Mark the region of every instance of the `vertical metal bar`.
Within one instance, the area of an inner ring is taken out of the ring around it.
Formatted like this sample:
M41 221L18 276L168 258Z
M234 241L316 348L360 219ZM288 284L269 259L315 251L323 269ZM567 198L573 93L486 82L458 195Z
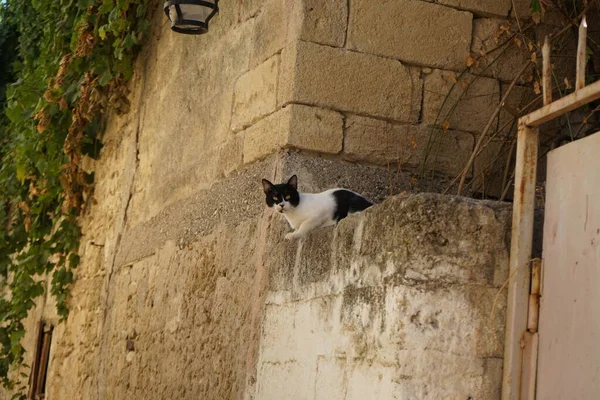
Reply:
M550 47L548 36L546 36L542 50L542 59L543 63L542 74L543 101L544 106L552 103L551 72Z
M585 85L585 75L586 59L587 25L586 16L584 15L580 24L579 29L579 33L577 53L576 76L576 84L575 89L577 90L582 89Z
M530 270L529 265L531 257L532 244L535 191L538 149L538 127L528 127L519 119L519 125L517 143L511 243L509 276L513 276L508 285L507 313L505 341L504 362L502 396L503 400L519 400L523 354L522 346L523 336L527 329L527 323L530 283Z
M539 313L539 309L540 289L541 267L541 259L534 259L532 262L531 282L531 286L529 302L528 320L527 327L528 331L532 333L538 332Z
M535 396L537 372L538 344L539 334L537 333L526 332L524 335L524 350L523 348L524 356L523 370L521 386L520 400L535 400Z

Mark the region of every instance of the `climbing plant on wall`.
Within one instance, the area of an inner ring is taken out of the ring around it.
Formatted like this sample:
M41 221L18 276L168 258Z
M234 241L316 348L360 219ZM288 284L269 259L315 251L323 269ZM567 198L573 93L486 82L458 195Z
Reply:
M590 22L598 13L598 1L574 0L559 0L551 2L536 0L529 0L529 13L521 19L515 11L513 19L502 22L490 42L494 43L489 49L474 51L466 58L464 67L459 74L446 74L451 87L444 95L436 116L436 122L430 127L429 140L424 150L421 172L422 190L428 190L428 184L434 180L435 167L431 167L426 164L435 165L435 142L455 127L449 122L460 101L468 97L469 88L476 85L479 79L490 73L489 69L510 52L520 54L522 65L513 69L512 83L505 82L501 97L509 95L513 89L530 89L526 95L515 95L523 103L514 108L504 101L500 101L494 113L490 115L485 128L477 134L476 143L468 160L458 175L446 187L443 193L456 191L457 195L470 195L486 198L490 187L496 186L496 192L491 194L492 199L506 200L512 190L514 178L514 155L517 140L516 131L518 118L542 106L541 74L542 44L546 36L552 44L552 89L556 100L574 91L573 71L575 66L578 30L584 14ZM544 156L559 143L577 140L600 129L600 103L593 102L581 108L584 116L579 123L569 113L556 120L555 131L542 137L540 155ZM587 36L586 84L600 80L600 65L591 56L600 52L600 43L594 35ZM475 176L475 160L480 157L479 175ZM502 110L507 117L502 119L502 125L498 116ZM552 24L544 25L548 18L552 18ZM539 185L538 193L543 193L543 185ZM554 63L560 64L560 68L555 68ZM565 59L570 65L565 68Z
M80 234L77 218L91 199L93 176L82 169L81 162L84 156L96 157L101 147L100 130L103 114L108 108L127 113L126 84L133 74L133 62L149 24L147 14L148 0L0 0L0 291L0 378L6 388L15 389L15 373L22 364L24 351L20 342L25 333L23 321L39 297L49 290L56 300L58 314L63 320L67 315L68 286L73 280L73 270L79 263L78 251ZM46 276L51 277L50 287L46 287Z

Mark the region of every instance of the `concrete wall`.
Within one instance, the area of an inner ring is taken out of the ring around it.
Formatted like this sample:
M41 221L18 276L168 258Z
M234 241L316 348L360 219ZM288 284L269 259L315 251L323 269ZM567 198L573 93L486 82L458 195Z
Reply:
M451 396L453 392L487 398L497 396L501 362L502 296L493 326L488 324L492 298L505 276L507 209L457 199L420 196L393 199L359 217L295 243L282 242L285 225L265 208L259 179L282 180L296 172L302 191L316 191L340 185L360 192L377 202L393 194L414 190L444 92L462 69L465 58L511 14L511 1L389 1L376 6L364 0L248 0L223 1L207 35L192 38L170 32L161 13L157 12L149 40L137 62L131 88L131 112L123 116L109 115L101 158L87 163L97 172L93 205L81 219L84 235L80 251L82 261L72 287L71 312L66 322L55 327L47 387L47 399L211 399L272 398L278 389L270 371L275 367L282 381L288 372L302 379L286 388L318 393L345 388L350 399L381 381L381 396ZM470 153L485 114L496 107L519 53L506 60L507 67L483 71L469 90L475 94L460 101L446 133L436 136L434 150L425 169L434 177L427 190L439 191L455 176ZM33 350L36 322L41 318L56 323L52 302L40 301L27 324L31 327L23 343Z

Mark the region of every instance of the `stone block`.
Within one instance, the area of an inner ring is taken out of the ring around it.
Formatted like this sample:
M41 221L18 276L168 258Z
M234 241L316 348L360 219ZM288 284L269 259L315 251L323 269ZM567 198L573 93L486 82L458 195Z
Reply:
M294 326L295 316L298 307L296 303L282 305L268 304L265 307L262 331L263 338L269 338L268 343L266 340L261 349L261 361L273 363L297 359L302 350L298 346L295 340L294 333L294 329L289 328Z
M466 131L482 132L500 102L499 83L494 79L465 74L458 80L453 72L435 70L424 78L423 122L429 125L433 124L440 125L446 121L450 122L448 128Z
M244 163L248 163L264 157L279 148L290 147L326 153L338 153L342 148L343 122L341 114L330 110L296 104L292 104L265 118L244 131Z
M347 44L348 48L362 52L395 58L408 63L455 70L463 67L468 54L471 41L472 23L472 14L429 2L410 0L401 0L381 2L375 6L371 0L354 0L350 9Z
M306 286L311 283L326 280L330 273L332 262L332 250L330 246L324 246L323 243L331 243L332 227L317 229L303 239L302 250L298 265L298 283L301 287Z
M526 44L521 42L520 46L513 40L498 48L499 44L506 42L510 33L500 28L503 26L508 26L508 21L501 19L481 18L474 20L473 26L473 39L471 47L471 51L477 59L477 63L473 67L473 73L499 78L504 81L512 81L525 64L529 62L531 55L527 49ZM519 82L524 83L533 70L533 64L531 64L531 68L522 74ZM481 53L486 53L486 57L480 57Z
M382 335L389 335L390 340L396 342L401 341L402 347L408 350L424 348L441 353L475 357L501 357L503 348L504 310L506 306L506 296L500 296L495 310L494 325L489 324L496 289L487 288L473 285L444 288L431 287L426 291L414 287L400 286L387 287L385 303L385 320L382 325L388 328Z
M513 0L513 8L511 9L510 18L513 19L517 19L520 21L528 20L531 16L531 12L530 8L531 4L531 0Z
M292 230L288 223L282 215L273 215L270 222L267 237L267 242L270 245L266 247L264 259L264 264L268 266L269 274L269 290L276 291L291 290L293 284L298 241L288 241L284 239L284 235Z
M325 109L296 104L292 104L284 108L288 114L288 123L289 128L286 146L307 150L325 153L338 153L342 150L343 134L343 118L341 114L337 112Z
M290 23L290 27L288 33L288 41L296 40L300 40L338 47L343 47L345 39L348 9L348 4L347 0L331 0L327 1L313 0L292 1L292 13L293 19Z
M256 161L264 158L284 145L285 135L282 133L285 129L283 118L284 109L277 112L259 121L247 129L243 131L244 140L243 149L243 160L244 164Z
M256 19L252 36L252 48L250 56L250 63L251 67L260 63L277 53L283 48L286 42L288 27L288 17L290 13L285 0L271 0L264 3Z
M298 103L314 105L332 109L376 116L404 122L417 122L421 99L421 83L417 70L404 66L400 62L367 54L362 54L306 42L297 42L286 47L282 54L282 62L278 92L278 104Z
M295 399L298 398L308 398L308 386L311 384L308 382L309 374L298 374L299 366L295 359L284 363L266 363L260 364L257 379L260 383L257 388L256 399L265 400Z
M239 6L238 13L238 22L242 22L257 16L261 8L265 4L265 0L242 0L238 2ZM218 8L223 8L220 4Z
M454 176L460 172L471 154L474 144L473 136L469 133L450 130L444 132L439 129L423 126L402 125L360 116L348 116L346 122L343 157L349 160L366 162L381 165L396 165L413 170L419 170L425 160L426 151L430 153L427 157L427 170L437 171L443 174Z
M217 167L219 171L218 175L222 174L226 176L228 175L242 165L243 157L243 137L236 135L221 145L218 149L218 158Z
M317 365L315 389L315 400L346 400L345 392L346 392L345 384L346 380L346 375L345 370L346 366L345 359L337 358L323 358L325 357L317 359Z
M470 11L477 15L486 16L496 16L507 17L511 8L511 0L439 0L439 3L450 6Z
M373 249L380 249L377 257L369 256L369 263L378 265L383 269L396 266L388 278L402 277L402 282L415 284L428 283L463 283L483 285L494 285L505 276L508 260L505 241L507 220L505 215L499 215L494 208L455 198L450 201L440 202L440 198L432 195L418 195L392 198L365 212L366 216L362 243L360 250L361 255L375 254ZM473 238L467 242L464 237Z
M240 77L237 81L234 88L234 99L231 120L231 127L233 131L238 131L244 129L263 117L275 111L276 107L277 78L279 66L279 56L275 56L256 67Z

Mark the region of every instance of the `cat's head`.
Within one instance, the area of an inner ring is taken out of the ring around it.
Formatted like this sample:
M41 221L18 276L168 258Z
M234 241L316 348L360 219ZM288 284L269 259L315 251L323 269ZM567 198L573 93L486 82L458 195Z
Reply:
M269 207L273 207L278 212L282 213L296 207L299 203L300 198L297 189L297 176L293 175L286 183L276 185L265 179L262 180L262 184L266 197L266 203Z

